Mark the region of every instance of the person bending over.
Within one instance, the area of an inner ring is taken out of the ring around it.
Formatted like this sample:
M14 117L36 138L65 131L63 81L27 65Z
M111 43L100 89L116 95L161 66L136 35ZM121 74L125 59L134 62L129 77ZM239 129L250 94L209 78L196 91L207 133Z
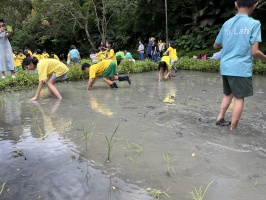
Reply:
M53 84L57 81L65 80L67 77L68 67L63 63L55 59L43 59L39 61L38 60L37 58L33 57L28 57L23 60L22 65L23 69L34 70L37 68L37 70L39 77L39 83L35 96L30 100L34 101L37 100L41 90L43 86L43 84L45 84L53 95L55 95L58 99L62 99L62 97L55 86Z
M89 73L89 79L87 87L88 90L91 89L92 85L93 85L96 78L100 76L104 77L103 78L103 81L108 84L111 88L118 88L117 84L113 81L119 80L120 81L128 81L128 82L131 86L131 81L129 76L127 75L115 75L117 74L116 65L115 61L111 60L104 60L92 66L91 67L88 63L84 63L82 66L82 71L85 71L88 75Z
M171 79L171 58L168 56L163 56L160 62L159 63L158 67L159 73L159 81L163 80L162 79L166 80L167 78ZM164 78L164 73L166 70L167 68L167 73L165 77Z

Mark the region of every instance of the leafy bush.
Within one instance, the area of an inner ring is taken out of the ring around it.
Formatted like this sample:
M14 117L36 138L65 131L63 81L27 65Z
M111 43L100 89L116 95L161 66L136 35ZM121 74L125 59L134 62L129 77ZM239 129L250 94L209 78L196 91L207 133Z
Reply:
M195 59L187 57L183 57L185 58L181 58L175 65L178 69L190 70L201 71L218 72L220 67L220 62L217 60L207 60Z
M121 73L139 73L143 72L152 71L156 70L158 68L158 64L151 61L136 61L135 63L131 62L128 60L123 60L118 67L118 72Z
M209 47L214 43L215 39L218 34L221 27L221 25L216 25L212 27L205 27L198 31L192 32L189 34L184 35L177 39L176 42L179 48L183 49L187 51L193 50L204 49L208 48Z

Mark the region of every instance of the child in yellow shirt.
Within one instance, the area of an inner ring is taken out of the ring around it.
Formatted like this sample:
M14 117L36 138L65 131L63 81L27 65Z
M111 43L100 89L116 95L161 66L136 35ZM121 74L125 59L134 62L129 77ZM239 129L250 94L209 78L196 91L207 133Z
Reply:
M171 79L171 60L170 56L163 56L160 62L159 63L158 67L159 73L159 81L163 80L162 79L166 80L167 78ZM167 69L167 73L165 77L164 78L164 73Z
M85 71L88 75L89 73L89 79L87 87L88 90L91 89L92 85L93 85L96 78L100 76L103 76L103 81L108 84L111 88L118 88L117 84L113 81L119 80L120 81L128 81L128 82L131 86L131 81L129 76L127 75L116 75L117 73L116 65L114 61L112 60L105 60L91 66L87 63L84 63L82 66L82 71Z
M44 48L42 55L43 59L45 59L49 58L49 54L47 53L45 49Z
M168 53L169 53L169 57L171 58L172 62L172 67L175 69L175 73L177 73L177 69L174 65L177 61L178 63L178 59L176 50L174 41L170 41L169 46L169 47L165 53L162 54L165 55Z
M30 58L32 57L28 57L23 60L22 65L23 69L34 70L37 68L37 70L39 77L39 83L35 96L30 100L34 101L37 100L44 83L47 87L48 87L51 93L55 95L58 99L62 99L61 95L53 84L57 81L64 80L67 78L68 67L63 63L57 60L53 59L44 59L39 61L36 57Z
M117 62L114 49L113 48L113 42L109 41L107 41L106 44L107 50L105 51L106 55L106 60L110 60L109 59L114 61L117 66Z

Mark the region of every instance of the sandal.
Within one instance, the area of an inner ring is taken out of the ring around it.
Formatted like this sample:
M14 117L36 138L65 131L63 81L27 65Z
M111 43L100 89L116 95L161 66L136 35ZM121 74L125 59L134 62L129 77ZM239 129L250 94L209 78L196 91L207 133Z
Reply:
M231 124L231 121L227 121L223 118L218 121L216 121L216 125L221 126L227 126Z

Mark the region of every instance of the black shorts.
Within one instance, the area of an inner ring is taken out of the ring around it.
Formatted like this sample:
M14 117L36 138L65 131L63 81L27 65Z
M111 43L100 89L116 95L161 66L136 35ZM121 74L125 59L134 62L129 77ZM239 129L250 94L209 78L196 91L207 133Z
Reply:
M151 54L147 54L147 56L150 60L152 57L152 55Z
M253 96L253 92L252 77L245 77L227 76L223 75L222 77L223 83L223 91L225 95L229 95L229 94L233 93L234 97L238 98L242 98L250 96Z

